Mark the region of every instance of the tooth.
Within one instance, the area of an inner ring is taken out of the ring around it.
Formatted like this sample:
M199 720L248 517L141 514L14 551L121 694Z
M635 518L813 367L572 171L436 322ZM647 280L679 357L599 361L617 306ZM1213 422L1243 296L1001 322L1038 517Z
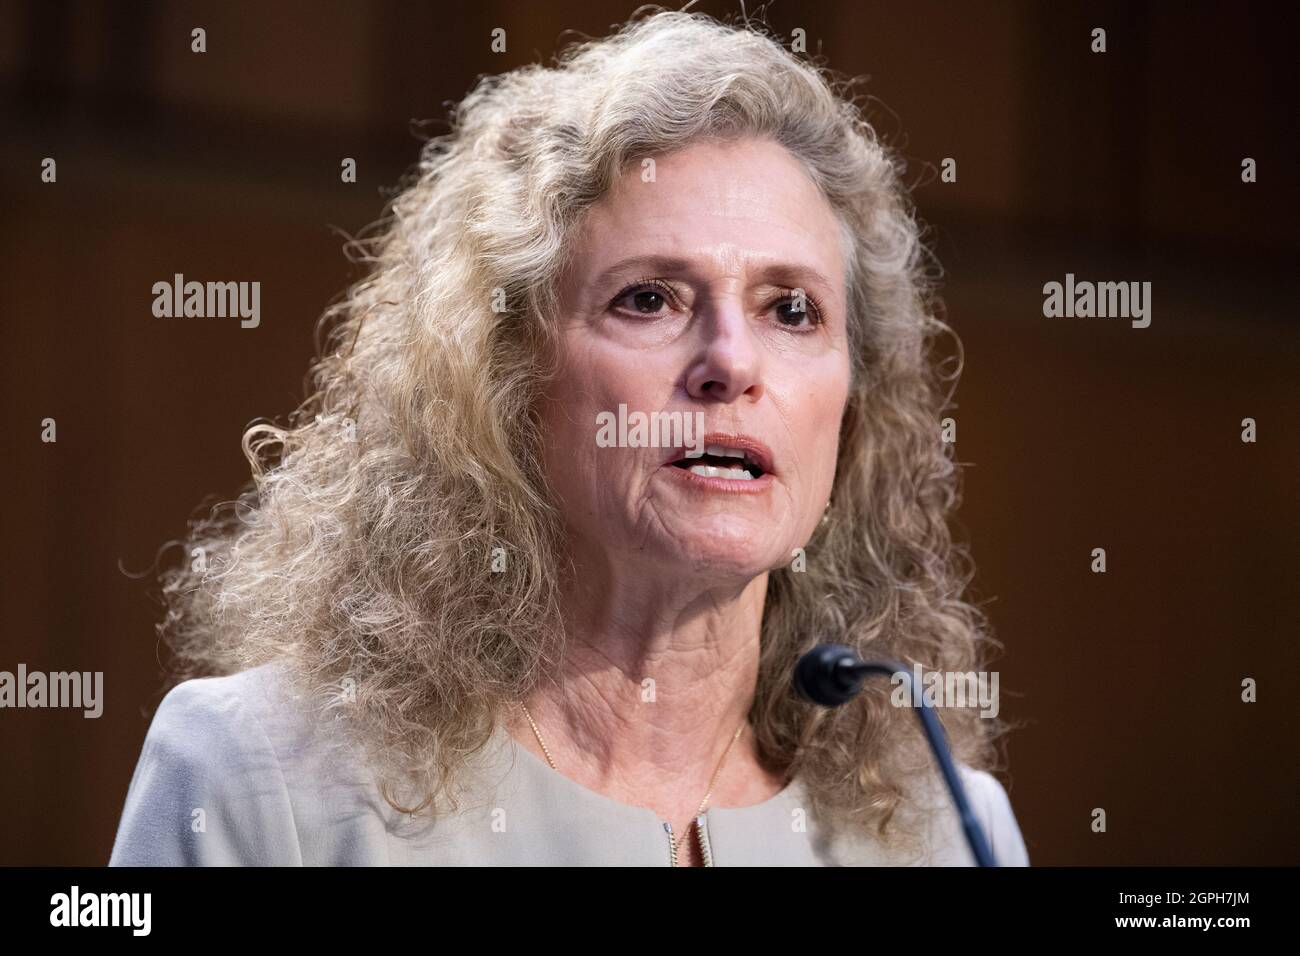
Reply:
M743 449L727 448L725 450L726 456L743 459L747 456Z
M690 472L702 477L718 477L731 480L753 480L753 476L747 471L743 469L720 467L705 465L696 465L689 468Z
M708 445L706 448L706 453L712 456L719 457L724 457L726 450L723 446L717 445Z

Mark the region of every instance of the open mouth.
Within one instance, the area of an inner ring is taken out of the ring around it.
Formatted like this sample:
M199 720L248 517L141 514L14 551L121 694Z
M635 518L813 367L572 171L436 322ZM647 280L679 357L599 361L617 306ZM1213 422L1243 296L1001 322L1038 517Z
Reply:
M730 448L719 445L707 445L703 456L695 457L684 457L670 463L675 467L683 469L701 477L748 481L761 478L764 472L758 463L744 449Z

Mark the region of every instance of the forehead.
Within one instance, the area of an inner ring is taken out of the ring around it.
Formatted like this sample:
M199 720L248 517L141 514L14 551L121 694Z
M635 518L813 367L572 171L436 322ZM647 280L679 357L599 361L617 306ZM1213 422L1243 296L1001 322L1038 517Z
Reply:
M840 223L828 201L797 159L771 140L749 139L731 142L702 142L653 159L653 167L642 161L631 163L603 198L588 210L579 237L578 271L593 272L617 256L674 254L705 261L726 274L741 273L750 264L804 266L824 274L841 290L844 282L844 250Z

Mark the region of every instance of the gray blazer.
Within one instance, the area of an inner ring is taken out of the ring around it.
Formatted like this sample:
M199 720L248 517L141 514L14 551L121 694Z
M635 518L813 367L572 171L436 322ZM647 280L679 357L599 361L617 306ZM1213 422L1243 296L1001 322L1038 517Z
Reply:
M225 677L190 680L177 685L164 698L153 719L130 784L109 865L673 865L669 835L655 810L621 803L574 782L522 747L499 726L488 746L472 757L459 809L433 819L400 813L387 803L347 740L311 718L285 694L274 663ZM937 794L922 853L906 858L887 852L878 842L859 835L827 836L806 811L805 791L797 779L774 797L751 807L706 809L699 826L702 855L709 865L973 865L956 815L945 794ZM1027 850L1005 791L991 774L958 765L970 799L1001 865L1029 865Z

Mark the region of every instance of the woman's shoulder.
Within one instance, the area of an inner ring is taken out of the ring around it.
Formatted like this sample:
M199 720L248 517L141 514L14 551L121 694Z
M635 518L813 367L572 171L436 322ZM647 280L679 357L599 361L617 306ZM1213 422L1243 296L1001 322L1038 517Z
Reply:
M950 793L938 770L923 775L913 802L901 816L911 819L918 814L921 818L918 829L919 841L909 840L900 845L882 842L853 831L836 831L823 847L829 860L836 865L866 866L974 866L975 862ZM1005 788L992 773L955 760L959 776L972 810L989 842L999 866L1029 866L1027 850Z
M290 691L284 663L273 662L228 675L184 680L170 689L159 704L147 733L143 751L164 758L177 772L233 772L271 770L287 744L309 738L308 713Z
M298 864L304 862L303 827L313 826L321 804L315 791L345 785L346 768L357 763L334 755L321 725L293 692L282 662L274 662L225 676L197 678L180 682L165 695L151 722L129 787L109 865Z
M1007 792L1002 783L990 772L973 768L958 761L957 767L973 810L982 827L999 866L1029 866L1027 849ZM969 856L962 832L962 850Z
M257 715L276 669L266 666L231 675L185 680L168 691L153 716L131 780L109 865L165 865L234 864L253 856L292 860L297 851L288 796L274 786L279 761Z
M282 664L274 662L227 675L187 679L177 684L165 694L154 715L149 732L165 731L178 721L183 722L192 730L201 728L219 730L241 721L266 715L272 692L282 686Z

